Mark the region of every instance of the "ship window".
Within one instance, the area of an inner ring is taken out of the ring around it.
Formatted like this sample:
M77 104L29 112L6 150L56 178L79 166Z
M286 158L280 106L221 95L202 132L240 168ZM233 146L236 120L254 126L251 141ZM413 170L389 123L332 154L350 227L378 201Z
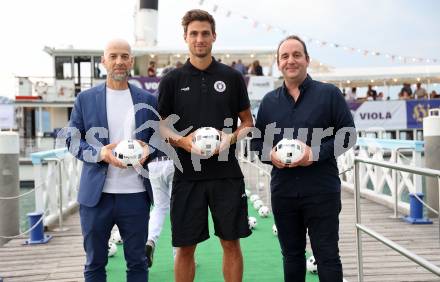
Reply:
M72 58L69 56L58 56L60 57L55 57L55 65L56 79L71 79L72 77Z
M94 63L93 61L94 78L97 79L105 79L107 75L107 74L106 70L104 66L101 62L101 57L99 56L94 56L93 59Z

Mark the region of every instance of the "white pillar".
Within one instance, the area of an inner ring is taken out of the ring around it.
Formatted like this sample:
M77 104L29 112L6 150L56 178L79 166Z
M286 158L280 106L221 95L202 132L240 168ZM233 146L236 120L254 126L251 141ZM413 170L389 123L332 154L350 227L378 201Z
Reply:
M157 34L158 12L158 0L139 0L138 6L135 12L135 47L149 47L157 45Z
M19 182L19 135L15 132L0 132L0 198L18 197L20 193ZM13 236L19 234L19 198L13 199L0 199L0 236ZM0 238L0 247L9 240Z
M43 118L42 107L38 107L38 120L39 124L37 132L37 136L39 137L43 137Z
M425 147L425 163L427 168L435 169L440 170L440 109L431 109L429 112L429 116L423 119L423 124ZM439 200L438 181L436 178L428 177L426 179L426 200L427 204L433 208L438 211L439 209ZM428 217L433 217L436 215L430 211L428 213Z

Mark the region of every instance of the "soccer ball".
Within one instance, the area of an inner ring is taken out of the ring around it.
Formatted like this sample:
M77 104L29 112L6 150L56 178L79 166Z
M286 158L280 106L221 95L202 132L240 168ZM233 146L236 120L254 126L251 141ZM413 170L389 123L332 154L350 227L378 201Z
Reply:
M202 155L206 156L210 156L214 154L215 150L219 148L220 144L220 135L218 131L214 128L210 127L204 127L197 130L196 130L192 141L195 147L196 146L201 151Z
M247 197L249 197L251 193L250 190L246 189L245 188L245 193Z
M253 204L254 209L258 211L264 204L262 200L258 199L259 200L254 201Z
M255 228L257 225L257 219L254 217L248 217L248 222L250 230L251 229L255 229Z
M318 273L317 267L317 263L313 255L309 257L306 262L307 270L308 271L311 273L316 274Z
M304 152L304 146L298 140L294 139L288 139L284 138L278 142L275 148L275 151L276 155L280 160L282 162L286 164L290 164L296 161L298 161L303 154Z
M109 241L108 244L108 257L111 257L115 255L117 251L117 247L115 243Z
M143 151L142 147L138 141L129 139L128 140L124 140L118 143L118 144L114 150L114 156L119 160L125 165L127 166L131 166L138 163L142 158Z
M118 230L113 231L110 237L110 242L117 244L121 244L123 243L122 239Z
M272 229L273 234L274 236L278 236L278 232L277 228L275 224L273 224Z
M250 200L251 202L255 202L255 201L260 199L258 195L256 194L254 194L250 196Z
M267 206L263 206L259 208L258 212L260 216L260 217L264 218L268 217L268 216L270 212L268 207Z

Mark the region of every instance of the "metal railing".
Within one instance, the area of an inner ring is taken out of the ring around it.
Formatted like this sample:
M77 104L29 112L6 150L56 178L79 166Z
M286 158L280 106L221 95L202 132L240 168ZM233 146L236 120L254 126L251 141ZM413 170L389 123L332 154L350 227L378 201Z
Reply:
M35 183L39 188L35 190L35 201L36 211L46 211L44 218L44 226L51 225L58 221L59 226L57 230L65 230L62 216L78 206L76 201L79 183L80 174L82 163L70 154L65 148L51 150L31 154L33 166Z
M363 282L363 268L361 232L362 231L394 250L421 266L440 277L440 268L432 263L408 250L371 229L361 224L360 197L360 185L359 164L362 163L368 164L405 172L421 175L432 177L437 177L439 185L439 192L440 190L440 170L429 169L391 163L380 161L376 161L364 158L356 157L354 159L355 173L354 197L355 203L356 225L357 261L358 259L358 281ZM440 239L440 214L439 216L439 241ZM440 199L440 192L439 197Z
M423 185L422 180L422 176L401 171L392 170L387 168L374 166L367 164L362 164L359 169L360 171L360 187L361 195L375 202L393 209L395 218L398 212L409 213L410 208L406 196L409 194L414 194L421 193ZM358 138L357 145L357 150L351 149L337 158L339 171L342 171L354 166L354 157L360 157L367 158L378 161L386 161L390 163L420 167L424 167L424 160L422 155L424 150L424 142L420 141L396 140L364 138ZM344 187L354 192L354 174L349 172L341 176L341 181Z

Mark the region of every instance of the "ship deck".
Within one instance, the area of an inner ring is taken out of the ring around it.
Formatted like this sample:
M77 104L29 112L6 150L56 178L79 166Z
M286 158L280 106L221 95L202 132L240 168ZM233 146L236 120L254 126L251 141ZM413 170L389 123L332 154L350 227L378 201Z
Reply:
M85 256L82 246L82 239L78 213L74 213L64 223L70 230L63 232L46 232L54 236L49 244L28 246L23 245L24 238L13 239L0 249L0 275L5 281L83 281L83 265L85 261ZM361 199L362 223L413 252L421 256L435 264L440 265L439 227L436 218L431 225L414 225L408 224L401 220L391 218L392 213L390 209L366 199ZM364 281L396 281L440 281L440 277L433 274L368 236L363 234L363 241ZM354 199L352 193L344 190L342 194L342 211L340 215L340 251L344 272L344 276L347 281L357 281L356 245ZM260 263L264 263L266 257L262 256ZM223 277L219 276L218 281L223 281ZM281 260L278 267L282 269ZM253 271L248 268L244 271ZM168 267L172 270L172 264Z

